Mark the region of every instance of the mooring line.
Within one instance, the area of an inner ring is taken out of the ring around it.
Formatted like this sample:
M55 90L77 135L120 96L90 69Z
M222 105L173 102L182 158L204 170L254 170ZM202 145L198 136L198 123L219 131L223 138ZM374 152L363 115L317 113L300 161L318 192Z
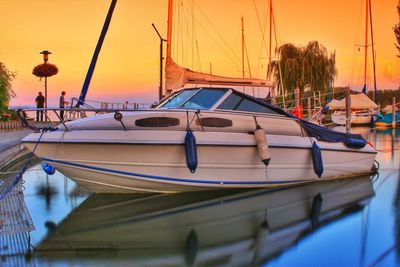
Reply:
M29 158L23 166L21 170L22 171L19 171L17 176L14 178L14 182L12 184L0 197L0 201L4 199L6 195L12 191L12 190L18 183L22 178L23 174L26 172L27 168L27 167L30 163L33 157L34 153L38 146L42 137L45 132L46 131L41 131L41 133L36 143L34 148L30 154Z

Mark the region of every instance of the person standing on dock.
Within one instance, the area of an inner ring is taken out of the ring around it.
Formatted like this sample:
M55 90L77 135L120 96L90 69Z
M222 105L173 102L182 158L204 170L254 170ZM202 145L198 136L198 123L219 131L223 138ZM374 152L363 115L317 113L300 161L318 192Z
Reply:
M65 91L62 91L61 94L59 101L60 113L60 117L63 121L64 119L64 111L65 105L67 105L70 103L66 101L65 100L65 93L66 95Z
M43 97L42 92L39 92L38 95L35 100L37 109L38 108L44 108L44 104L45 100L44 95ZM36 121L43 121L43 110L37 110L36 113Z

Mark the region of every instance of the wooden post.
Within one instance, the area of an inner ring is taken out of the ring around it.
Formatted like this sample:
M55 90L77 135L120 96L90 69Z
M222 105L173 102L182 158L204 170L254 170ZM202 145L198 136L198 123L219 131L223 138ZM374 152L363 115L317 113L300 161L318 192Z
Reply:
M307 102L308 116L310 120L312 118L311 105L311 97L307 97Z
M316 108L317 105L316 100L316 95L314 90L313 93L313 102L314 106L313 104L314 108Z
M48 106L47 97L47 77L45 77L45 84L44 82L45 86L44 84L45 90L45 106L46 110ZM45 119L46 123L48 121L48 117L46 116L45 115ZM47 111L48 110L44 111L47 112Z
M319 106L322 106L321 93L321 91L318 91L318 100Z
M393 97L392 100L392 128L394 129L396 126L396 108L395 110L396 104L396 97Z
M300 98L299 100L300 96L300 91L297 87L294 91L295 97L295 106L296 110L298 110L300 106Z
M350 133L351 129L351 101L350 92L350 88L347 88L346 91L346 133Z

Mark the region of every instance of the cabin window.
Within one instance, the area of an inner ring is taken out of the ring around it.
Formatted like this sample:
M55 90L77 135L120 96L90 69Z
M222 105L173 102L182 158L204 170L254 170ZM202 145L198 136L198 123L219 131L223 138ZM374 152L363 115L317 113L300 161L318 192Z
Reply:
M218 107L217 109L228 110L234 110L250 112L265 113L275 114L277 113L263 105L243 96L241 96L235 93L233 93L227 97Z
M209 109L226 93L227 89L202 89L201 91L196 94L191 98L182 106L183 108L194 109L201 109L199 110Z
M180 124L180 120L176 118L168 117L152 117L148 118L145 118L136 120L135 123L136 126L145 127L166 127L177 126Z
M184 90L177 94L178 95L173 96L167 100L166 99L166 103L161 107L170 108L178 108L198 91L197 89L190 89L188 90Z
M218 107L218 109L230 110L234 110L239 103L242 99L243 98L239 96L233 93L234 94L229 95Z
M231 127L233 124L232 120L222 118L214 117L207 117L203 118L200 118L196 120L196 124L203 127L211 127L222 128Z
M275 113L269 109L268 108L248 99L244 98L239 104L236 108L236 110L243 111L255 112L262 113Z

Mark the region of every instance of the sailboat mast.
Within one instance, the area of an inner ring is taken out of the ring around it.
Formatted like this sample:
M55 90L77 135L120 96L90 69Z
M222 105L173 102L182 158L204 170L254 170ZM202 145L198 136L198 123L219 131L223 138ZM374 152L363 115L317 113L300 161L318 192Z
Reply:
M270 8L269 6L270 12L270 20L269 27L270 25L269 34L269 65L270 67L272 56L272 51L271 53L272 43L272 15L273 17L272 8L272 0L268 1L270 2Z
M172 64L173 63L171 54L172 46L172 35L173 15L173 0L168 0L168 10L167 29L167 48L166 63L165 67L166 71L166 78L165 95L169 95L172 91L169 84L168 85L167 70L168 66Z
M171 60L172 39L172 28L173 22L172 18L173 8L173 0L168 0L168 17L167 26L168 24L167 33L167 55L166 60L168 64Z
M365 41L365 54L364 71L364 86L363 90L365 90L364 93L366 93L367 84L366 86L367 80L367 65L368 47L368 26L369 8L369 0L366 0L366 16Z
M244 47L245 43L244 45L245 40L244 33L244 20L242 16L241 18L242 34L242 78L246 77L245 76L244 61Z
M97 60L99 55L111 21L115 6L116 6L117 0L112 0L105 21L99 38L93 55L87 72L78 102L75 106L79 108L80 105L84 104L85 100L94 71L96 66Z
M373 67L374 83L374 91L373 100L376 104L378 102L377 93L376 74L376 57L374 45L374 39L373 28L372 13L372 9L371 0L369 0L369 7L370 13L369 11L370 19L370 26L371 34L372 52Z

